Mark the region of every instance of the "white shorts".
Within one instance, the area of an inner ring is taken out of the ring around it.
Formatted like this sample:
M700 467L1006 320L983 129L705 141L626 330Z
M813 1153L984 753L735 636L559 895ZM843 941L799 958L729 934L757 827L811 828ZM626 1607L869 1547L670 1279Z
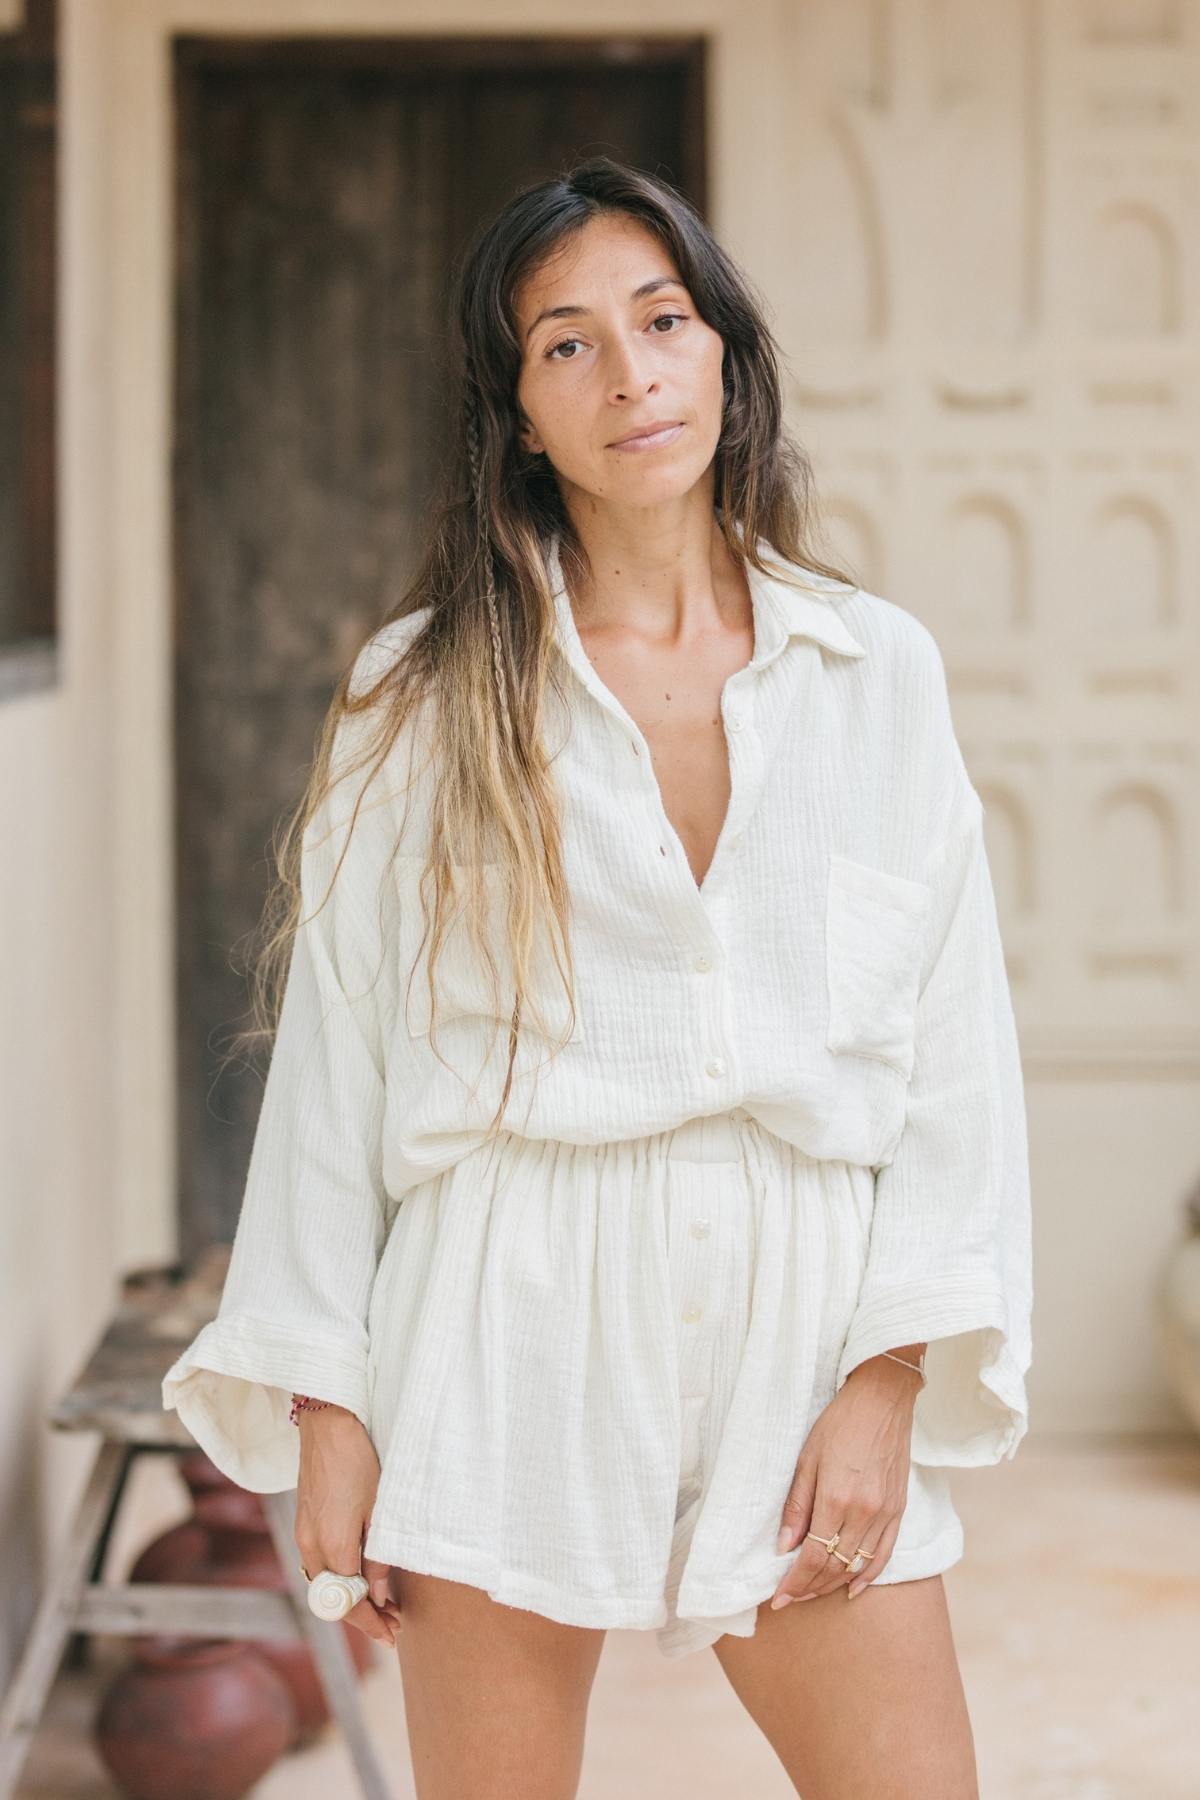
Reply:
M741 1109L694 1119L649 1137L586 1146L505 1134L404 1196L380 1263L370 1308L371 1427L382 1470L365 1550L368 1558L481 1586L496 1600L572 1625L652 1630L667 1657L702 1649L726 1632L746 1637L797 1552L779 1555L774 1544L799 1451L829 1400L865 1264L874 1190L870 1169L806 1156ZM943 1572L962 1556L963 1534L943 1469L910 1464L907 1506L880 1584Z

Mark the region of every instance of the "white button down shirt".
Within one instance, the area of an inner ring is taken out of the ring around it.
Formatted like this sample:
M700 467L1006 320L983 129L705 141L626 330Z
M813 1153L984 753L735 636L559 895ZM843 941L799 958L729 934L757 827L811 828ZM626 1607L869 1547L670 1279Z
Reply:
M525 1017L506 1123L522 1135L590 1145L657 1132L699 1114L741 1108L812 1158L843 1160L874 1171L875 1197L867 1267L838 1380L869 1355L910 1342L954 1338L931 1348L914 1437L914 1457L962 1465L1011 1455L1024 1431L1032 1283L1026 1126L1017 1039L983 838L983 808L959 754L939 649L924 624L885 598L792 569L810 591L750 570L755 651L722 692L732 794L711 864L699 888L663 805L646 737L584 653L553 546L549 554L567 704L550 699L576 962L576 1025L556 1058ZM502 883L489 866L501 994L452 928L438 968L438 1059L420 967L420 811L389 871L400 818L399 781L363 803L330 899L298 935L220 1315L166 1377L164 1404L174 1404L203 1369L239 1379L237 1423L215 1400L205 1423L210 1452L247 1486L287 1484L249 1451L267 1383L333 1398L367 1420L368 1307L378 1258L403 1195L477 1146L501 1095L507 1056ZM344 782L305 839L305 911L312 914L327 890L358 788ZM423 611L383 627L360 654L354 685L377 676L426 617ZM556 1034L568 1018L562 985L547 959L537 995Z

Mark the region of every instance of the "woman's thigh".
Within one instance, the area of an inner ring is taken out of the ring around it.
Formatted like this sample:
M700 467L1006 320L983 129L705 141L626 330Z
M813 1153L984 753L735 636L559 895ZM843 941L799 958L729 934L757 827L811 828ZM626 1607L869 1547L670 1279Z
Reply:
M389 1581L403 1619L396 1638L417 1800L575 1800L581 1768L588 1702L606 1631L558 1624L535 1613L493 1602L483 1588L393 1567Z
M771 1612L768 1601L760 1606L753 1637L722 1636L712 1647L733 1688L778 1755L802 1800L844 1800L847 1795L870 1795L872 1800L979 1800L974 1746L941 1575L867 1587L851 1602L842 1589Z

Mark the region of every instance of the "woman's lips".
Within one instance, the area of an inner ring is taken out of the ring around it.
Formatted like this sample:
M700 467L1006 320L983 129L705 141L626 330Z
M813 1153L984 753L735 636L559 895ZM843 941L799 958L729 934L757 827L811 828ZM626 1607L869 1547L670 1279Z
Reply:
M642 451L653 450L674 443L684 428L683 424L679 423L642 436L633 437L609 446L617 451Z

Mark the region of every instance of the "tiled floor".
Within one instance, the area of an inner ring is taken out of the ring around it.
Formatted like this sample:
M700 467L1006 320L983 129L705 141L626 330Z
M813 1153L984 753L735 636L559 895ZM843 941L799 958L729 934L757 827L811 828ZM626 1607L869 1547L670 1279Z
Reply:
M1200 1800L1200 1444L1188 1440L1056 1445L1029 1436L1010 1465L951 1474L967 1540L966 1558L945 1576L976 1738L982 1800ZM790 1784L728 1687L711 1651L668 1662L641 1633L610 1632L592 1695L581 1800L788 1800ZM125 1654L120 1640L101 1640L87 1676L60 1676L16 1800L111 1800L116 1793L89 1745L90 1721L108 1673ZM352 1800L356 1787L339 1737L331 1730L316 1748L284 1759L254 1791L254 1800ZM398 1673L390 1654L382 1653L362 1692L393 1777L396 1800L412 1796ZM169 1466L145 1457L114 1553L115 1566L180 1513L179 1490Z

